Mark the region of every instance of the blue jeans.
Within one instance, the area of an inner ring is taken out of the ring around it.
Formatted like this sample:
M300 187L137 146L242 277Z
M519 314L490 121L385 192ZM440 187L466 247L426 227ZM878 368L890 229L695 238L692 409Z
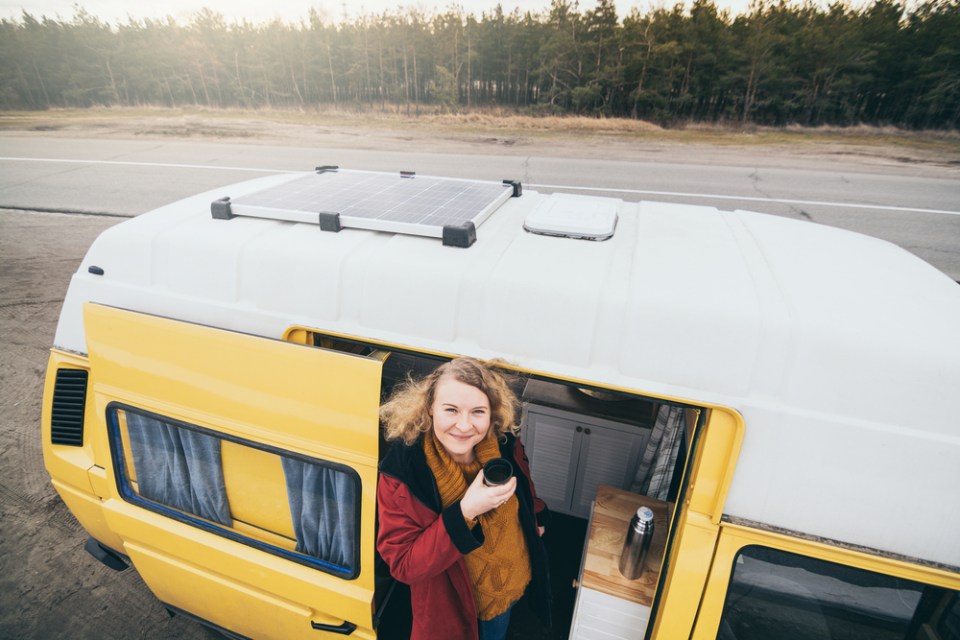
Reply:
M505 640L507 633L510 617L513 606L512 604L508 610L492 619L486 621L482 620L478 620L479 636L479 640Z

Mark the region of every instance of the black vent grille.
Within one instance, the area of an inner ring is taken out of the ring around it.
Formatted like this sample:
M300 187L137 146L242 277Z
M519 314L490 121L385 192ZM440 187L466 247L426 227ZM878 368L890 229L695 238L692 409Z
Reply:
M88 376L88 372L84 370L72 369L58 369L54 391L51 424L51 440L53 444L76 446L83 446L84 411Z

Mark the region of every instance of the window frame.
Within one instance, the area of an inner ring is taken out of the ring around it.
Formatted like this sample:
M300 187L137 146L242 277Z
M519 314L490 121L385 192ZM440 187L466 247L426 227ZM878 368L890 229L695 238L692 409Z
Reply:
M356 470L344 464L312 457L278 447L250 440L194 424L122 402L115 401L108 403L105 411L112 461L118 491L123 500L140 507L202 530L346 580L355 580L361 572L362 481ZM355 520L353 527L354 558L350 567L342 567L319 558L271 544L166 505L142 497L133 490L126 472L124 445L118 417L119 411L131 412L184 429L276 455L327 468L345 474L353 485Z
M760 544L749 544L740 548L734 556L732 568L720 620L721 625L727 613L727 606L733 594L732 592L740 567L739 560L745 556L772 565L785 568L793 565L776 560L797 559L801 564L805 561L812 566L800 567L818 578L824 578L867 589L876 588L888 589L890 586L880 584L864 587L839 576L844 570L870 577L876 576L876 580L903 581L914 587L918 587L917 600L904 624L904 634L908 632L912 620L917 616L924 590L929 586L919 582L828 560ZM838 605L831 605L823 593L811 590L809 599L782 589L769 589L762 587L752 586L747 582L741 581L741 588L745 588L748 593L756 589L762 592L767 592L767 598L758 598L787 612L823 607L824 611L823 617L825 624L831 617L826 612L832 609L835 613L833 617L845 617L838 611L849 611L856 614L854 610ZM881 626L885 623L890 624L895 621L870 616L860 611L861 616L873 619ZM815 585L800 582L800 587L809 588ZM757 556L768 553L772 558L764 559ZM747 596L746 592L738 599L743 601Z
M700 608L691 635L691 640L716 640L737 557L745 547L759 546L819 560L916 582L926 586L937 587L953 591L960 591L960 575L945 568L935 567L911 562L909 558L895 557L877 550L845 546L840 543L794 532L762 529L758 522L751 526L740 523L734 524L724 517L708 577L700 603Z

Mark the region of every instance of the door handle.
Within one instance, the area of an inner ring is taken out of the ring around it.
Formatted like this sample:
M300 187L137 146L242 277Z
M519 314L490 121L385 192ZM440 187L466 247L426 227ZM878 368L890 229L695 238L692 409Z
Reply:
M584 429L580 426L577 426L576 428L576 432L582 432L583 430Z
M584 432L586 435L590 435L591 431L590 428L585 428Z
M320 623L311 620L311 627L315 630L327 631L328 632L345 635L351 635L353 632L358 626L348 621L344 621L341 625L332 625Z

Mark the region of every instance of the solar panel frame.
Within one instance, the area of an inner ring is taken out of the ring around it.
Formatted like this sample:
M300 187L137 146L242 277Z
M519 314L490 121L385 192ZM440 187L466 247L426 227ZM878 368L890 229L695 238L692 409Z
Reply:
M470 221L476 228L515 193L511 183L428 176L407 176L393 173L337 170L306 174L292 181L239 197L229 203L233 215L319 224L320 213L339 214L340 227L364 229L430 237L442 238L444 227L463 227Z

